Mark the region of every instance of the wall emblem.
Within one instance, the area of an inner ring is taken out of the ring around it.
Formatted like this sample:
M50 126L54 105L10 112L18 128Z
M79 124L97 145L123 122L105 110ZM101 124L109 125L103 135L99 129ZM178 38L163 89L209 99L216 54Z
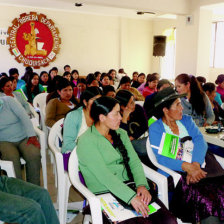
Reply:
M55 26L53 21L42 14L38 14L35 12L31 12L28 14L25 13L21 14L19 18L15 18L12 22L12 26L8 28L8 35L7 42L9 45L9 50L18 62L24 64L24 66L29 66L37 68L48 66L50 62L54 61L60 49L61 40L59 36L59 30Z

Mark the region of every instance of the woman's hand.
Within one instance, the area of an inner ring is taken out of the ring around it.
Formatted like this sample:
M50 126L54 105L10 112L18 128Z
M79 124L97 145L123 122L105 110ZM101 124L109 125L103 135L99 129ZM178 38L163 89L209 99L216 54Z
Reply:
M27 141L27 145L30 145L31 144L40 149L40 145L39 141L38 141L36 136L31 136L33 137L29 137Z
M141 201L145 204L148 205L150 202L152 198L151 194L149 192L145 187L146 186L139 186L137 189L137 196L140 196L141 197Z
M144 218L147 217L148 217L148 215L149 209L147 205L143 203L141 198L140 196L136 196L131 200L131 204L137 213L141 212L141 213Z
M130 114L132 111L129 107L126 106L123 110L122 117L122 122L127 124L127 122L129 118Z
M207 172L203 171L200 167L200 164L196 162L190 163L184 162L182 165L182 169L187 172L187 184L193 183L197 183L198 182L202 179L206 177Z

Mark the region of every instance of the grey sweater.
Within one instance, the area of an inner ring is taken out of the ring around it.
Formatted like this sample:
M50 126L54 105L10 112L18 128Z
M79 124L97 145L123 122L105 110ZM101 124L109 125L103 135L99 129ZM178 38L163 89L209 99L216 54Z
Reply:
M192 117L195 122L197 126L202 127L205 122L205 120L208 124L212 124L214 122L215 118L215 116L210 102L209 99L206 94L204 94L205 108L205 112L204 116L202 115L198 115L192 108L192 106L190 102L185 98L181 98L181 103L183 107L183 114L186 114L192 116Z

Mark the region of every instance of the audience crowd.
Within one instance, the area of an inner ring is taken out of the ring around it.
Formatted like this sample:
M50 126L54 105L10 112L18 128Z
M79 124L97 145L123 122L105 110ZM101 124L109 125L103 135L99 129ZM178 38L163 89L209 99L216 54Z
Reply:
M214 125L221 127L224 123L224 74L218 75L215 83L207 82L204 77L185 74L179 74L174 80L160 79L159 73L145 74L134 70L131 78L125 73L124 69L111 69L107 72L94 71L86 76L80 75L77 69L72 70L70 65L64 65L63 74L59 75L57 67L53 67L49 72L43 71L38 75L31 67L27 67L24 74L20 80L18 68L11 68L8 73L0 73L0 159L12 161L14 166L17 179L0 176L0 220L11 223L55 224L59 223L57 216L48 192L36 185L40 185L40 146L30 119L33 115L31 111L34 99L38 94L47 93L44 115L45 123L49 130L59 119L64 118L63 131L62 153L64 161L64 169L68 171L68 162L71 151L76 147L82 177L85 181L86 186L95 194L110 192L125 203L131 205L137 212L141 212L144 218L126 220L121 224L142 223L177 223L176 217L185 222L196 223L224 223L224 171L215 158L214 154L224 157L223 148L206 143L199 128ZM168 177L170 210L158 199L156 184L146 179L142 167L141 162ZM180 139L178 147L178 157L173 159L159 152L164 133L176 136ZM146 144L148 138L153 151L159 164L179 173L181 177L176 187L167 173L153 165L147 154ZM151 201L156 201L161 208L158 212L148 217L148 205ZM26 174L28 183L22 181L20 157L26 160ZM16 205L12 208L9 204L15 200ZM129 186L130 181L135 188ZM24 206L19 207L22 200Z

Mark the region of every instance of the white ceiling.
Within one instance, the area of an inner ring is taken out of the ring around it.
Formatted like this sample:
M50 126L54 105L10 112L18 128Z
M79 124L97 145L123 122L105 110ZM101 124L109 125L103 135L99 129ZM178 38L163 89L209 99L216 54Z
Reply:
M175 15L187 15L189 12L189 0L0 0L0 4L9 5L13 5L21 7L43 8L50 9L59 10L63 10L81 13L101 14L106 15L127 17L134 18L149 19L162 17L169 18L170 14ZM153 12L156 14L150 14L146 13L143 15L136 15L136 11ZM83 3L83 7L75 7L75 3Z

